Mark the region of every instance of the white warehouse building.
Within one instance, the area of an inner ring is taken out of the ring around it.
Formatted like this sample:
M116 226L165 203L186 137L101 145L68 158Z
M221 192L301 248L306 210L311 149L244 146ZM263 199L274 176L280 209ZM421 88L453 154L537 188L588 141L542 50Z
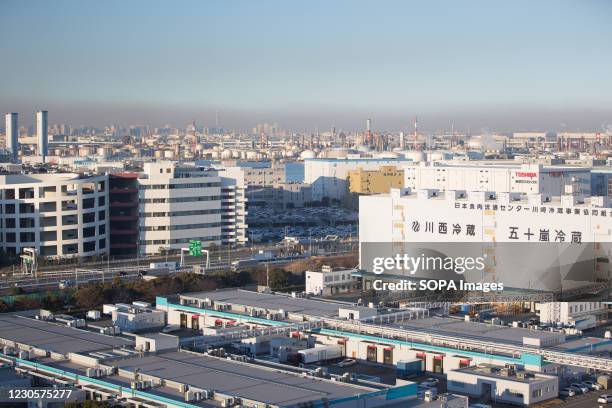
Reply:
M164 250L176 250L188 246L190 240L201 241L203 248L212 244L218 245L222 244L222 218L221 181L216 172L192 166L180 165L173 161L144 163L144 173L139 178L139 210L140 216L139 237L139 252L145 254L159 253Z
M0 176L1 230L1 240L0 245L4 251L15 256L21 254L24 248L33 248L38 256L45 258L74 257L86 257L106 254L109 246L108 209L108 175L86 176L70 173L49 173L47 174L13 174Z
M539 289L553 288L557 290L581 286L588 282L610 279L610 264L604 261L610 258L610 244L612 240L612 208L608 197L595 197L585 198L575 195L551 197L540 194L527 195L518 193L507 193L423 190L412 192L407 189L392 189L390 194L360 197L360 258L361 268L372 272L371 254L381 250L376 243L388 243L387 247L402 249L401 243L435 243L439 250L441 243L462 243L452 246L447 244L443 249L450 254L458 250L457 256L465 256L467 250L477 251L477 256L492 255L485 259L485 268L473 271L473 277L467 272L462 276L480 281L498 281L503 277L508 287ZM541 276L535 274L535 270L543 272ZM523 251L517 257L517 250Z
M377 170L382 166L394 166L398 167L412 163L412 159L394 158L372 158L352 157L350 156L346 158L308 158L304 160L304 182L312 185L312 199L319 201L326 197L330 199L342 199L348 192L348 173L353 170L360 168L364 170Z
M566 326L571 326L579 330L589 329L597 326L599 320L606 320L608 311L606 303L601 302L546 302L535 305L539 310L540 321L544 323L557 324L562 324Z
M559 380L557 376L543 373L520 370L513 368L501 368L484 365L482 366L471 366L449 371L447 375L447 386L449 391L478 397L489 396L491 401L522 406L528 406L558 397L559 387Z
M590 195L591 185L591 178L590 169L582 167L570 166L546 166L539 164L524 164L502 161L478 162L460 162L447 161L422 163L417 166L404 166L404 187L415 190L424 189L479 191L504 192L518 192L528 194L543 194L551 196L559 196L565 193L565 185L572 185L577 192L584 195Z

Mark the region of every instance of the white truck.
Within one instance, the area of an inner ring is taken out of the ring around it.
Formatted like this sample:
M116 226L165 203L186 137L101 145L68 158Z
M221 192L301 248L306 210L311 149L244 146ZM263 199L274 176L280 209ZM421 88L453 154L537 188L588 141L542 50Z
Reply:
M256 259L244 259L242 260L238 260L231 262L231 269L234 271L239 271L245 269L256 267L258 264L259 266L260 261Z
M153 262L149 264L149 269L154 270L168 270L168 272L176 272L178 266L177 262Z
M320 346L312 348L300 350L298 351L298 355L299 363L305 364L309 364L326 361L339 359L343 358L343 346L339 345L320 345Z

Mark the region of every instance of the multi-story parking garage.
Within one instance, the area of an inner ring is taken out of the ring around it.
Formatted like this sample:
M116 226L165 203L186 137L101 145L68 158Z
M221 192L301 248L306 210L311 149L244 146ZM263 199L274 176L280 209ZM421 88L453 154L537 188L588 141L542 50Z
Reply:
M34 248L39 256L46 258L95 256L105 254L108 248L108 190L107 186L108 175L86 176L70 173L52 173L50 174L14 174L0 176L1 202L1 246L8 254L19 255L24 248Z

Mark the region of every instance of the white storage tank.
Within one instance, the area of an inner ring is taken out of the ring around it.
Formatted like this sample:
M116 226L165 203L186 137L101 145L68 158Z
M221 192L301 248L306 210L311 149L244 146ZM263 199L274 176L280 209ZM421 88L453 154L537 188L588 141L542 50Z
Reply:
M414 162L419 163L425 161L425 155L423 152L419 151L409 151L403 154L408 159L412 160Z

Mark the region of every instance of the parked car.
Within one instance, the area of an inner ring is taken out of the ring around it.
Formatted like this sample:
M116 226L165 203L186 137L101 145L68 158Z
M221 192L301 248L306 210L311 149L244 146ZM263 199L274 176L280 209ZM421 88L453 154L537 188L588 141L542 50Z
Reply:
M564 388L559 391L559 395L562 397L572 397L576 395L576 391L573 389L569 387L565 388Z
M590 391L588 387L585 385L581 383L573 383L569 386L572 388L576 391L577 394L584 394Z
M605 404L612 403L612 394L603 394L602 396L601 394L597 400L598 404L599 403Z
M601 390L603 389L603 385L593 381L583 381L583 384L587 385L591 390Z
M337 362L337 366L340 367L348 367L353 365L356 364L356 360L352 359L345 359L338 363Z

